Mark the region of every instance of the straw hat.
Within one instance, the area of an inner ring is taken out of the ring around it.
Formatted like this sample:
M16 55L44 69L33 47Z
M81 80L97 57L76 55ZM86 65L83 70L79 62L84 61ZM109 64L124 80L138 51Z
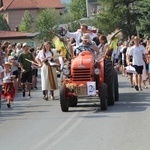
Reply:
M11 67L12 65L12 63L8 62L6 62L2 65L5 67L7 65Z
M137 35L136 37L135 35L134 40L140 40L140 39Z
M82 34L84 35L80 38L83 40L90 40L90 36L87 32L86 34Z

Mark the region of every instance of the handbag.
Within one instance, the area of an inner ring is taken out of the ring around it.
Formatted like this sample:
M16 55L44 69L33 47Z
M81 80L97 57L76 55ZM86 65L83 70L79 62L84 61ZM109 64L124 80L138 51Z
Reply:
M136 71L134 67L130 65L125 67L127 73L136 73Z

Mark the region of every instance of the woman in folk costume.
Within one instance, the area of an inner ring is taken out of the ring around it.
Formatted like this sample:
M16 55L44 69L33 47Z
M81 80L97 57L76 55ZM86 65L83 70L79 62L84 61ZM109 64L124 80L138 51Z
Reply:
M44 95L43 99L48 100L48 92L50 89L50 94L52 101L54 98L54 89L55 91L58 87L57 78L56 69L55 67L59 65L59 64L55 62L55 57L54 59L53 53L51 49L50 43L49 42L45 42L43 45L43 49L40 51L36 57L36 60L41 68L41 79L42 87L42 91L44 91Z
M15 89L13 83L13 81L15 77L11 71L11 63L7 62L6 62L3 64L4 68L4 74L2 88L3 86L2 93L2 98L6 99L7 101L7 107L10 108L11 106L11 102L15 101L14 100L15 94Z

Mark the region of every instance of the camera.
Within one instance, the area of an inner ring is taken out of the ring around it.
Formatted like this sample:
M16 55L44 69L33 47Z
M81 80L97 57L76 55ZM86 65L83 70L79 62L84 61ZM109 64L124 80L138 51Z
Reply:
M59 35L60 34L61 36L65 36L65 35L63 27L59 27L57 31Z

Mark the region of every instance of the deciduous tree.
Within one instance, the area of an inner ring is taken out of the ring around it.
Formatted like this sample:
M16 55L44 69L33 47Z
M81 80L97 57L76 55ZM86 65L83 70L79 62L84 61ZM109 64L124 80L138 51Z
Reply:
M84 0L72 0L69 6L70 11L71 11L74 16L75 20L77 20L83 18L87 16L86 9L86 1Z
M0 30L10 30L10 28L5 18L4 18L3 14L0 14Z
M23 17L22 18L21 24L19 26L19 31L24 32L33 32L33 26L34 20L29 11L27 9L24 13Z
M95 24L96 24L97 27L102 29L103 32L107 34L110 33L116 29L122 29L122 31L127 38L128 35L132 36L130 35L136 34L136 28L138 25L138 19L139 13L137 9L136 8L136 4L138 0L108 0L102 1L104 0L99 0L102 5L104 9L97 15Z
M39 36L38 37L40 40L51 41L54 36L53 32L51 31L55 31L57 28L59 24L60 16L58 11L54 9L45 9L43 10L38 14L36 23L37 25L37 31L40 32Z
M148 0L140 0L140 2L138 4L138 8L141 15L139 18L139 20L140 24L139 24L138 28L137 28L140 33L141 34L147 36L145 35L150 36L150 1Z

